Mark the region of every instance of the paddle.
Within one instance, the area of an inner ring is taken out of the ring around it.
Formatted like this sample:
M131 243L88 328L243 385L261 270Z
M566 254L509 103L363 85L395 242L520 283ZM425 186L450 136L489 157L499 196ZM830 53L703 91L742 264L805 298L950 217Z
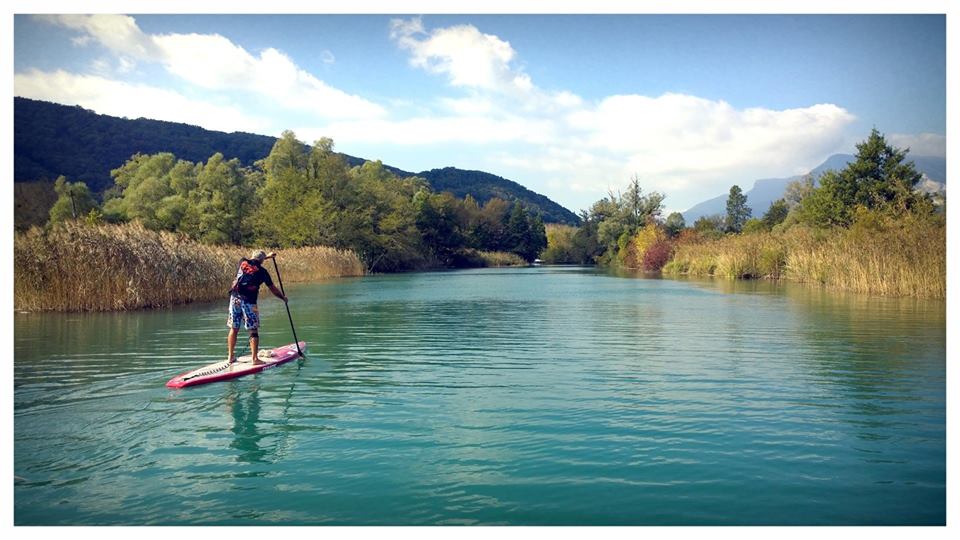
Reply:
M299 356L304 357L304 355L299 346L299 341L296 335L294 326L288 304L288 302L285 302L286 311L287 313L294 339ZM286 297L286 294L282 282L278 266L276 262L276 257L274 254L273 259L275 270L280 288L282 294Z

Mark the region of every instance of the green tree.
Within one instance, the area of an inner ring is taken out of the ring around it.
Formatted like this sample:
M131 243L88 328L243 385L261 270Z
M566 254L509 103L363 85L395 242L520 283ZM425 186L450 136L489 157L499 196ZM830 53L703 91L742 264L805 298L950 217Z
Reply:
M519 254L528 261L534 261L547 247L547 240L545 226L542 217L539 213L535 213L530 218L528 231L528 235L523 246L524 251Z
M324 213L324 202L320 185L325 179L317 178L315 174L308 174L307 168L310 158L304 145L297 140L293 132L285 131L266 158L259 163L264 175L264 183L258 193L260 205L256 213L255 220L260 241L267 245L288 247L315 245L321 242L321 220L332 217ZM340 169L331 173L346 175L345 163Z
M833 171L827 171L821 178L821 185L805 198L796 211L800 221L807 224L822 228L834 226L848 226L852 219L852 208L848 206L846 201L850 200L842 187L837 174Z
M631 233L637 230L642 224L645 217L645 205L646 201L642 193L642 190L639 184L639 177L635 174L628 185L628 189L620 198L621 211L627 228Z
M913 194L913 189L922 178L922 174L916 170L913 162L904 162L908 150L897 149L887 144L884 137L874 128L867 140L857 145L858 153L855 161L851 162L840 174L838 180L844 194L850 193L854 196L851 205L858 204L871 209L892 204L896 201L909 207Z
M441 263L447 266L451 266L455 263L458 251L464 244L462 233L460 229L457 217L457 208L458 204L456 199L451 193L432 194L424 188L415 195L416 215L416 226L422 237L424 243Z
M478 249L494 251L505 251L509 250L510 245L506 228L506 224L511 211L511 204L500 198L494 197L487 201L480 210L476 227L471 232L472 240L471 245Z
M600 242L598 236L598 223L597 219L585 210L580 213L581 225L573 235L571 251L571 262L582 264L594 264L603 253L603 246Z
M752 210L746 206L747 198L738 185L733 185L730 189L726 204L726 213L725 228L727 232L732 232L737 233L741 232L745 223L751 216Z
M539 215L530 215L520 202L516 200L514 204L506 226L510 245L509 250L529 262L534 261L547 245L547 240L544 225Z
M359 217L352 246L366 263L370 271L392 271L423 267L427 260L423 253L424 247L417 226L417 208L413 201L417 193L427 187L425 181L417 177L401 179L385 169L380 161L368 161L361 166L351 169L349 177L351 184L355 186L355 206L352 213Z
M85 219L91 212L99 212L97 204L85 182L69 183L64 176L59 176L55 182L54 190L58 197L49 213L49 219L51 223L57 223L69 220Z
M483 244L478 232L480 227L482 210L480 206L472 195L468 194L463 199L461 215L461 225L466 245L471 248L480 249Z
M770 230L766 225L764 221L760 219L756 218L750 218L745 222L741 232L745 234L752 234L766 231Z
M249 181L237 159L225 160L222 154L216 153L202 166L195 179L194 185L185 198L188 203L183 222L182 230L191 236L207 243L220 244L229 243L240 245L247 234L255 196L254 185Z
M529 232L529 221L527 213L519 201L515 201L512 208L507 224L508 244L511 251L523 256L521 253L525 251L524 247L524 243Z
M611 254L616 252L619 239L625 235L629 236L631 232L628 225L623 217L618 198L612 193L610 196L595 202L590 211L593 217L598 223L597 232L598 240Z
M781 198L773 202L766 213L762 216L762 222L768 231L785 220L789 212L789 206L785 199Z
M165 152L152 155L137 154L119 168L111 171L116 186L111 194L111 198L105 202L103 210L105 218L109 221L119 221L138 220L147 228L153 230L178 230L181 220L187 209L186 195L195 183L196 167L193 163L176 159L173 154Z
M808 174L801 179L789 182L786 187L783 199L785 200L789 209L793 209L802 203L803 199L810 195L816 187L814 178Z
M693 229L703 236L715 238L722 235L726 225L726 221L724 217L719 215L711 215L709 216L702 216L694 222Z
M922 177L912 162L905 162L907 151L891 147L877 130L873 129L866 140L857 145L857 158L840 171L828 171L821 176L819 187L801 202L800 215L802 220L816 226L849 226L853 221L857 208L874 209L900 214L908 211L931 212L932 207L927 197L913 190Z
M547 241L547 247L540 256L546 264L574 264L582 262L575 253L574 238L579 229L573 226L556 224L550 224L545 226L545 230Z
M682 214L678 212L674 212L668 215L664 223L664 228L669 237L673 238L677 236L686 226L685 220Z

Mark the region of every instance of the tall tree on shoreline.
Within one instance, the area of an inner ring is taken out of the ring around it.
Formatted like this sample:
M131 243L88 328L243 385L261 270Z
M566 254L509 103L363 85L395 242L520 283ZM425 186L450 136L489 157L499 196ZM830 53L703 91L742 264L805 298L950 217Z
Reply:
M725 226L727 231L737 233L741 232L746 221L751 217L752 211L746 204L747 198L738 185L733 185L730 189L726 205L726 215Z
M827 171L820 177L820 186L801 202L800 213L802 220L815 226L822 227L837 225L848 226L853 222L857 208L869 210L882 210L898 213L916 210L929 213L933 208L929 197L913 190L923 175L915 169L914 162L904 162L908 151L891 147L882 135L874 128L866 140L856 145L858 152L855 160L840 171Z
M317 244L319 239L322 202L319 179L307 174L309 158L306 148L296 138L293 132L285 131L266 158L258 163L264 172L265 182L258 194L261 203L256 218L258 235L264 244L285 247L297 247Z
M59 176L54 185L54 191L59 196L49 213L50 223L56 223L72 219L74 220L86 217L91 211L97 209L97 205L87 185L83 182L69 183L64 176Z
M195 185L187 197L188 205L181 228L192 237L211 244L241 244L245 236L249 236L249 218L251 203L254 196L254 187L245 174L238 159L225 160L223 154L215 153L202 167L197 175Z

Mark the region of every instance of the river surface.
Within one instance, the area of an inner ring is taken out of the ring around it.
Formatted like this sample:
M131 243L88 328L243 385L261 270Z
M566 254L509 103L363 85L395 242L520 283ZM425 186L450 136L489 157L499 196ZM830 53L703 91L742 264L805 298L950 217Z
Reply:
M587 268L544 267L388 275L286 286L298 337L308 342L307 358L249 377L180 390L163 386L173 375L224 358L226 301L165 310L102 314L19 314L14 317L14 523L18 525L324 525L657 525L944 524L946 520L945 302L831 293L813 287L756 282L690 281L618 276ZM274 346L293 342L284 306L265 291L260 294L263 345Z

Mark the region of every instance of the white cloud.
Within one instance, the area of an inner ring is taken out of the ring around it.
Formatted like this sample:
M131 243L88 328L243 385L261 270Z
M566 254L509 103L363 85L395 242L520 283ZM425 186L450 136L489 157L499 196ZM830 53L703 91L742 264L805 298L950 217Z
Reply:
M591 104L568 90L548 91L538 88L534 81L517 66L519 56L510 43L467 24L427 30L420 18L391 21L391 36L395 43L410 54L410 65L444 76L451 87L467 91L468 97L441 99L441 105L451 117L379 123L375 129L350 129L345 123L337 126L336 138L343 133L366 141L395 141L408 134L407 144L422 144L442 140L472 140L526 143L522 148L500 152L492 160L521 174L549 176L553 182L565 182L569 189L602 194L626 181L635 173L644 178L648 188L691 198L727 189L732 178L746 183L765 176L779 176L807 167L842 146L844 131L854 120L853 114L834 104L818 104L794 109L736 108L729 103L685 94L669 93L655 97L633 94L609 96Z
M133 71L137 67L137 63L131 59L123 57L118 59L117 69L118 73L128 73Z
M439 99L441 115L429 114L401 121L343 122L327 126L325 134L348 142L420 145L459 142L466 144L512 144L489 154L486 159L501 174L511 174L519 180L539 177L544 184L564 185L566 191L602 196L624 185L633 174L639 174L647 190L663 191L678 206L699 202L703 197L725 192L734 181L749 186L756 179L808 170L829 154L844 148L845 130L856 118L841 106L827 103L789 109L737 108L726 102L677 93L651 97L637 94L613 95L592 103L567 90L545 91L517 66L519 55L508 42L467 24L427 30L421 18L391 20L391 39L410 54L410 65L445 77L451 88L466 92L466 96Z
M407 21L396 19L391 21L391 37L400 47L410 51L410 64L433 73L446 75L453 86L473 88L506 93L526 93L534 89L530 77L510 66L517 54L509 43L495 36L483 33L471 25L461 25L437 29L427 34L420 18Z
M756 108L739 110L724 102L677 94L667 94L655 98L637 95L608 97L594 108L583 108L568 117L569 126L583 134L589 147L616 152L629 157L631 166L646 174L667 174L683 171L717 172L734 171L749 165L766 164L777 167L789 167L792 160L809 160L810 154L824 151L824 146L836 146L846 126L855 119L849 112L835 105L816 105L800 109L775 110Z
M305 140L314 140L322 136L332 137L336 142L351 143L384 144L406 146L458 143L473 145L483 145L513 143L521 143L538 145L545 144L557 137L555 126L546 121L517 117L495 117L471 115L423 117L395 121L385 120L370 120L335 122L320 128L305 126L294 129L298 136L302 134Z
M477 96L466 98L440 98L440 104L444 109L458 115L489 115L496 114L498 110L498 106L489 98Z
M145 59L155 56L158 52L151 38L142 32L137 25L133 17L118 15L38 15L39 19L55 24L76 30L85 33L78 38L74 39L74 43L84 46L95 40L105 47L117 53Z
M549 145L500 154L496 161L516 171L516 175L542 174L571 191L602 197L610 190L622 188L633 174L638 174L645 190L668 194L668 203L685 209L706 197L724 192L735 182L747 189L759 178L784 176L798 170L808 170L828 155L840 149L845 139L845 130L855 117L843 108L828 104L788 110L738 109L725 102L677 94L667 94L659 97L632 95L611 96L592 106L584 106L558 121Z
M97 76L71 74L65 71L47 72L32 70L14 76L14 92L16 96L68 104L77 104L103 114L120 117L136 118L140 117L199 125L209 129L230 132L234 131L263 132L269 129L269 121L248 116L244 111L236 107L191 99L172 91L143 85L134 85Z
M57 16L41 16L44 20L80 31L121 57L121 64L128 58L161 63L169 72L192 84L208 89L225 91L244 90L271 98L277 105L328 118L372 118L384 116L386 111L379 105L363 98L332 87L300 68L282 52L272 48L261 51L258 57L221 35L181 34L147 35L141 31L132 17L116 15L61 15Z
M125 57L113 58L102 56L90 61L89 70L94 74L106 77L118 74L125 74L133 72L137 67L137 62L131 58Z
M946 157L946 136L930 133L921 133L919 134L894 134L884 135L889 145L902 149L909 149L908 159L912 156L927 156Z
M90 65L90 70L94 73L106 76L108 74L112 73L113 69L113 65L110 59L102 57L93 60Z
M411 65L435 74L445 75L450 85L474 93L473 100L478 93L486 99L497 100L499 107L516 108L529 114L559 114L582 103L582 98L568 91L547 92L537 87L530 76L515 64L518 55L509 42L492 35L483 33L473 25L460 25L426 31L421 18L414 18L409 20L391 19L391 37L400 48L409 51Z

